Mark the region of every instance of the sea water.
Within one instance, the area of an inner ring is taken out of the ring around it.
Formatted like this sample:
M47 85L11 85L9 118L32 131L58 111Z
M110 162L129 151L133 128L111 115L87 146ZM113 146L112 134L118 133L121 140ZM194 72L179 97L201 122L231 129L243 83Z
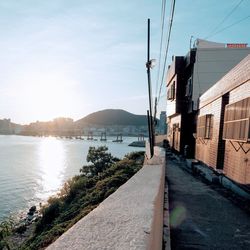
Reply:
M107 142L101 142L100 138L96 141L81 140L73 139L67 139L52 137L36 137L9 135L0 135L0 221L7 217L20 214L23 211L27 211L30 206L45 202L51 195L56 194L65 181L74 175L79 174L79 170L82 166L87 164L86 157L90 146L96 146L106 145L112 155L121 158L128 153L134 151L145 150L142 148L136 148L127 146L136 138L126 137L122 143L111 142L116 138L107 138Z

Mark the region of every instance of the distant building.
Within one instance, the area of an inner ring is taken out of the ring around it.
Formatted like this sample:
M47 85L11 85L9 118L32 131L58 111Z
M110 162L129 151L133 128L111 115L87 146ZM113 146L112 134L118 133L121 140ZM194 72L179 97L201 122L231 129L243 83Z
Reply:
M4 120L0 120L0 134L10 134L14 133L12 127L11 120L9 119L2 119Z
M166 127L167 129L166 122L166 111L161 111L160 118L158 126L158 134L162 135L166 134Z
M184 153L184 149L188 149L190 156L194 156L195 145L195 141L193 134L196 130L196 119L199 102L199 97L245 57L250 53L250 48L245 45L247 44L225 44L206 41L198 39L194 48L190 49L189 53L185 56L177 56L173 57L172 64L169 66L167 74L167 111L168 137L171 147L180 153Z
M200 97L199 105L197 129L196 136L196 145L195 158L216 170L221 169L226 176L235 181L242 184L250 184L250 55L249 55Z

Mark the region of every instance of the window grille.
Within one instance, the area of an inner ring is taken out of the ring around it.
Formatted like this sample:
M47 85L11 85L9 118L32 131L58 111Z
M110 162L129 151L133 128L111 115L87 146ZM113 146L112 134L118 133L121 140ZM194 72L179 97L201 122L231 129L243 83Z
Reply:
M198 117L197 133L197 137L199 137L205 139L211 139L212 135L212 114L206 114L206 115Z
M250 97L249 97L240 101L230 104L226 105L225 112L224 120L223 135L223 139L226 140L239 141L246 142L250 141L250 120L249 122L250 116Z

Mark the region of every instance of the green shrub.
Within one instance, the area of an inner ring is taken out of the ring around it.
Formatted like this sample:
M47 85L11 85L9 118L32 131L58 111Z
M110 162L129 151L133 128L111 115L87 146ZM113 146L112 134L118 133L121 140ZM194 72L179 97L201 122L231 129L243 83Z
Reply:
M125 159L126 158L130 160L139 160L143 161L144 160L145 152L143 151L138 151L136 152L132 152L125 155Z
M96 148L94 147L89 147L88 155L87 156L87 162L91 162L93 164L84 166L80 169L81 174L82 173L86 176L93 176L97 175L102 172L109 167L115 162L119 160L111 155L111 154L106 151L108 151L108 147L104 146L101 146Z
M8 236L11 235L14 229L14 221L10 218L0 223L0 249L10 249L10 244L8 240Z
M64 184L57 196L51 197L48 201L48 205L42 209L42 216L36 224L34 235L22 245L21 249L43 249L93 209L101 202L116 190L121 185L126 182L129 178L141 168L144 157L144 152L134 152L127 155L124 159L119 161L106 151L109 149L105 147L94 148L96 147L90 147L87 159L88 161L93 162L87 173L85 166L80 170L81 174L72 178Z
M58 216L60 211L61 203L60 199L55 197L51 197L48 201L48 203L49 205L43 208L41 212L42 212L42 218L37 222L35 230L36 233L40 232L52 224L53 220Z
M16 227L14 231L19 234L23 234L27 229L27 226L25 225L21 225L17 227L17 229Z

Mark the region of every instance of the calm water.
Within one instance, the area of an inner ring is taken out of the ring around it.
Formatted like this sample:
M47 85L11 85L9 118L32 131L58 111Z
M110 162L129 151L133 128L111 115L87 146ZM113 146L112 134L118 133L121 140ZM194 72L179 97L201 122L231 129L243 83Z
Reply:
M142 148L127 147L135 138L124 138L124 143L113 143L110 137L107 142L80 140L60 139L52 137L43 138L35 137L13 136L4 136L0 135L0 221L7 216L20 214L23 211L27 212L27 210L30 206L35 205L46 200L50 195L55 194L65 181L69 178L79 173L79 169L85 164L89 146L107 145L112 155L121 158L128 152L142 150Z

